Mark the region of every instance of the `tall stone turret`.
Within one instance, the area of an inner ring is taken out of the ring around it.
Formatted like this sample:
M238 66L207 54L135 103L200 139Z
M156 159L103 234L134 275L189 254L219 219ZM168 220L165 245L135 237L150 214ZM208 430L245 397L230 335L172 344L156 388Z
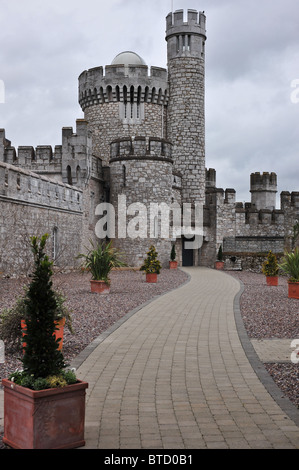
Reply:
M277 177L276 173L270 173L266 172L262 173L257 172L251 174L250 179L251 205L257 210L265 209L270 210L274 210L276 206L277 181Z
M168 119L168 138L173 144L174 169L182 174L182 202L199 202L204 204L205 194L205 65L206 17L203 13L188 9L187 16L187 22L184 22L184 10L180 10L168 14L166 20L166 36L168 56L169 90Z
M168 93L167 70L157 67L151 67L150 72L144 61L138 54L128 51L117 55L110 65L104 67L97 67L83 72L79 78L79 103L89 124L89 128L92 132L93 154L102 159L104 165L108 165L110 156L110 143L121 136L136 136L166 138L166 110L168 99Z

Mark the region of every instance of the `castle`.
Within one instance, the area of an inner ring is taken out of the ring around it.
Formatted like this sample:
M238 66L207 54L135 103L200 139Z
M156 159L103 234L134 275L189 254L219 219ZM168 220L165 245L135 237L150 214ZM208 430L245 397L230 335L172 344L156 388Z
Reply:
M237 203L235 189L217 189L215 169L206 169L205 156L205 62L206 18L204 13L188 9L186 22L183 10L177 10L166 17L167 69L156 67L150 69L137 53L124 52L115 57L111 64L90 69L79 75L79 103L84 113L84 119L77 119L75 132L71 127L62 128L62 145L14 148L6 137L4 129L0 129L0 204L1 208L0 253L0 272L6 274L19 273L26 268L26 239L33 234L49 232L52 256L58 266L74 267L76 256L85 249L90 239L97 240L97 226L105 212L98 209L110 204L115 208L116 226L123 214L118 207L119 195L125 197L126 203L138 211L138 204L147 209L153 204L170 207L182 207L187 204L202 207L201 246L190 249L187 244L193 234L194 221L177 236L160 236L164 217L161 210L154 217L153 228L142 232L135 228L131 237L115 233L114 243L125 255L129 266L140 266L151 244L155 245L163 266L167 267L172 244L176 246L177 257L180 265L213 266L219 247L223 247L227 269L242 269L252 263L252 259L271 250L278 254L292 247L293 226L299 221L299 193L281 192L281 210L276 210L277 176L273 173L253 173L250 180L251 203ZM129 221L133 219L135 214L129 212Z

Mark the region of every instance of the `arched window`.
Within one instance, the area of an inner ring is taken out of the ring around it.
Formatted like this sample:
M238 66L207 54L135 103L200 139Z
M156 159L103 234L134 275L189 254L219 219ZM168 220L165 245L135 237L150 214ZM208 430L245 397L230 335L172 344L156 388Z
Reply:
M152 90L152 95L151 102L154 103L155 101L156 94L156 90L155 86Z
M113 101L112 88L111 86L108 86L106 90L107 94L108 101L111 102Z
M126 187L126 166L124 165L122 166L123 174L123 186Z
M120 100L120 89L118 85L117 85L115 90L116 92L116 99L118 103Z
M72 173L71 168L68 164L67 169L67 183L70 185L74 184L72 182Z
M156 215L154 218L153 224L154 222L154 231L153 236L154 238L158 238L159 233L159 229L158 218Z
M148 85L145 89L144 102L147 102L148 100L149 92L149 88Z
M53 260L57 260L56 259L58 255L58 227L55 226L53 229L52 236L53 236L52 253Z
M131 86L130 91L130 114L131 120L134 116L134 112L133 110L134 104L134 86Z
M76 171L76 173L77 185L79 185L80 187L81 183L81 169L79 165L78 164Z
M162 90L160 87L158 97L158 104L161 104L162 96Z
M100 87L100 102L103 104L105 101L103 89L103 87Z
M127 88L124 84L123 90L123 94L124 108L124 117L126 120L127 116Z
M138 87L137 98L137 119L139 119L140 115L140 111L141 95L141 86Z

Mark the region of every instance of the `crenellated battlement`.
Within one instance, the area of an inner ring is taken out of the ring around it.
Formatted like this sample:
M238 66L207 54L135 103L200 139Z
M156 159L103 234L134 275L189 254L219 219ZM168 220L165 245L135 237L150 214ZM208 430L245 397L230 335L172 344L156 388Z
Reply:
M166 18L166 30L167 36L174 35L178 33L182 33L184 31L187 33L198 34L206 36L206 17L204 12L199 12L196 10L187 9L187 22L184 21L184 10L181 9L174 12L170 12Z
M23 204L27 204L41 206L48 208L78 212L82 212L82 190L50 179L46 177L7 163L0 162L0 198L12 201L19 201Z
M155 159L166 160L172 162L172 145L168 140L157 138L152 137L147 140L145 137L136 137L133 139L129 137L114 140L110 146L110 162L127 159Z
M251 205L258 209L268 209L272 210L275 209L276 202L277 184L277 177L276 173L270 173L266 172L262 173L257 172L251 174L250 179Z
M283 191L280 195L281 204L281 208L284 209L295 208L299 209L299 192L294 192Z
M46 170L46 167L52 166L51 171L55 167L58 172L61 168L62 154L62 146L55 146L54 152L52 147L47 145L34 147L32 146L19 146L17 150L12 146L10 141L5 137L5 129L0 129L0 162L2 162L28 169L34 168L35 171Z
M257 173L252 173L250 177L250 191L272 191L277 192L277 177L276 173L272 172L271 173L267 172L259 173L261 172L255 172Z
M204 59L205 55L205 42L207 38L206 33L206 18L203 12L198 12L195 10L187 10L187 22L184 21L184 10L178 10L173 13L169 13L166 19L166 40L168 43L168 61L172 60L172 59L184 57Z
M100 178L102 170L101 167L94 169L97 165L92 164L92 147L91 134L89 130L87 121L79 118L76 122L76 132L74 132L72 127L64 127L62 130L62 145L56 145L54 151L51 146L41 145L35 148L31 146L21 146L16 150L5 137L5 129L0 129L0 161L38 173L49 176L58 181L81 187L88 179L91 175Z
M97 67L84 71L79 77L79 103L83 111L90 106L113 102L132 103L151 103L161 105L167 105L168 101L168 90L167 73L166 69L155 67L150 67L150 76L148 66L144 65L136 65L128 66L116 64L105 66L105 75L103 67Z

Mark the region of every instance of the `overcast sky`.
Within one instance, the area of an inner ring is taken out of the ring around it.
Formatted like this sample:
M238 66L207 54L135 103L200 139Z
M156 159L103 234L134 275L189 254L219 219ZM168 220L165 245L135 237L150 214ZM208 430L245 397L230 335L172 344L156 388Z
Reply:
M278 175L278 190L299 191L299 0L169 0L54 0L50 1L32 0L0 0L0 81L5 87L4 101L0 91L0 128L6 128L6 136L15 147L23 145L61 145L61 127L75 127L76 119L84 117L78 102L78 77L85 69L110 64L117 54L126 50L137 52L149 66L166 67L165 18L172 8L204 10L207 18L206 71L206 167L217 169L217 187L237 189L237 201L250 201L249 180L251 172L275 171ZM297 83L297 89L290 86Z

